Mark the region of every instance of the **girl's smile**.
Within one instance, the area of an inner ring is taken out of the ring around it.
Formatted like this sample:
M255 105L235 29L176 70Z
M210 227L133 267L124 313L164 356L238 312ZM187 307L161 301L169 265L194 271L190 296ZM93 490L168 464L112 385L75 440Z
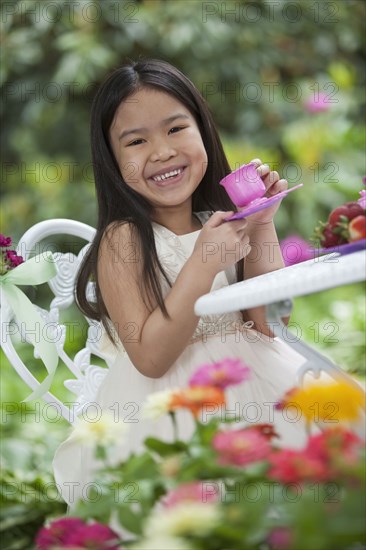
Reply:
M207 156L200 132L194 117L186 107L171 95L151 88L140 90L123 102L118 109L110 130L111 145L125 183L146 198L157 210L183 206L191 208L191 196L203 178L207 165Z

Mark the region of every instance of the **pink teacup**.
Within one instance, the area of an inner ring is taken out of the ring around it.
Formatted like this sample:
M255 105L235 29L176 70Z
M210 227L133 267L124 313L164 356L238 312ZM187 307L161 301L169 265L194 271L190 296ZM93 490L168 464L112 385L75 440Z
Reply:
M264 184L257 171L256 163L252 162L242 166L225 177L219 182L225 189L231 199L236 206L242 207L247 205L253 201L262 197L265 193L266 189Z

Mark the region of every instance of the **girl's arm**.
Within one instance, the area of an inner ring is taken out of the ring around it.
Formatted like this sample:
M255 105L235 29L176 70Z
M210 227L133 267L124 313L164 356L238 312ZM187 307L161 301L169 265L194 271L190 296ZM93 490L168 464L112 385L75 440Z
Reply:
M142 258L136 245L137 262L127 262L118 256L118 250L123 250L126 244L131 244L133 238L130 225L125 224L114 230L111 237L105 236L101 243L98 265L98 278L103 298L111 320L133 364L143 375L153 378L158 378L165 374L184 350L193 334L199 319L194 313L194 303L202 295L209 292L216 274L243 258L246 251L249 240L245 230L247 223L246 219L223 224L223 219L231 214L227 212L216 212L203 227L197 240L193 253L184 266L165 299L165 305L170 318L166 318L157 305L148 308L141 295L141 283L143 276ZM216 254L205 254L206 245L210 244L210 250L217 249ZM221 254L222 249L236 250L236 254Z
M252 216L248 217L248 225L247 229L251 246L251 250L244 260L244 278L248 279L283 268L284 263L276 231L273 220L275 214L279 207L279 203ZM289 183L284 179L280 179L279 174L275 171L270 171L269 165L263 165L259 158L251 162L257 162L258 170L266 186L266 196L272 196L287 189ZM252 320L256 329L266 335L273 336L273 335L266 321L265 306L245 310L243 313L245 320ZM288 323L288 318L283 321Z

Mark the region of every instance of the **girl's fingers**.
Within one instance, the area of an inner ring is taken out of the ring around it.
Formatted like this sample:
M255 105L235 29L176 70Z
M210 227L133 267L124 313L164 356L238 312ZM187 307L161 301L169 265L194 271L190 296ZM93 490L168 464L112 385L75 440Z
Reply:
M270 193L271 197L272 196L284 191L288 188L288 181L285 179L281 179L279 180L266 191Z

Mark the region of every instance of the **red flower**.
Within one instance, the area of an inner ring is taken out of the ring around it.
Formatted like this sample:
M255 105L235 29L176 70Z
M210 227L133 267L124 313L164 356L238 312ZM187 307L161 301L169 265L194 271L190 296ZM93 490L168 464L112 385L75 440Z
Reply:
M317 457L309 456L306 452L289 449L284 449L270 454L269 461L271 466L267 476L283 483L293 483L305 481L325 481L330 478L326 463Z
M97 523L89 524L90 525L85 524L69 534L65 547L78 547L90 550L119 550L120 546L118 544L118 536L108 526Z
M35 542L38 549L41 550L48 550L54 546L65 543L70 531L75 530L85 525L80 518L66 517L54 521L47 527L41 528L37 535Z
M48 527L43 527L39 532L35 541L38 550L51 550L55 547L70 548L83 548L91 550L119 550L118 537L109 527L98 523L86 524L82 519L70 517L53 521Z
M11 237L5 237L5 235L1 234L0 235L0 247L8 247L12 245L12 241Z

